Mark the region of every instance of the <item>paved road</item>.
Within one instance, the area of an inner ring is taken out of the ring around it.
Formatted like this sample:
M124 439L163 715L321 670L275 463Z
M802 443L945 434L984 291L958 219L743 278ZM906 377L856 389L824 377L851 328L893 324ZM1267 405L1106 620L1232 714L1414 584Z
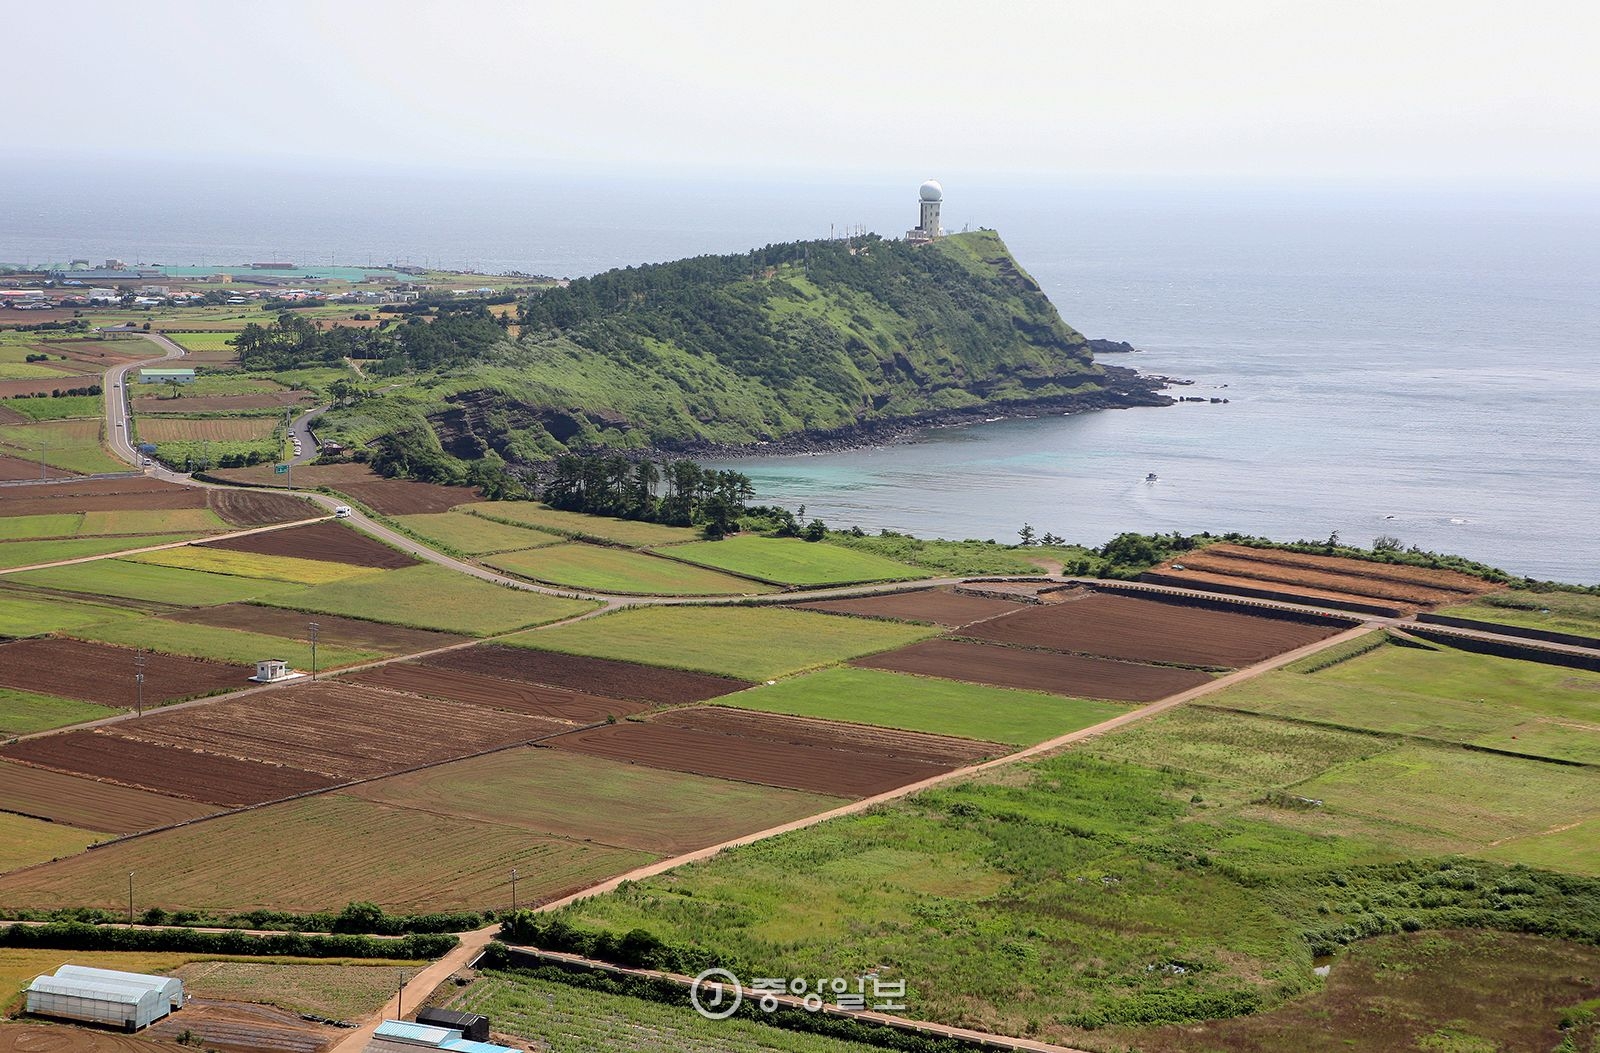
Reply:
M307 463L316 459L319 455L319 451L311 433L310 426L311 422L328 410L330 406L320 406L302 413L292 421L289 428L290 439L298 438L300 442L300 452L287 461L291 466Z
M131 440L126 377L130 370L182 357L186 353L183 348L163 335L151 331L139 334L157 345L165 353L159 358L132 362L113 367L105 373L102 381L108 426L107 441L114 455L136 468L140 466L141 459Z

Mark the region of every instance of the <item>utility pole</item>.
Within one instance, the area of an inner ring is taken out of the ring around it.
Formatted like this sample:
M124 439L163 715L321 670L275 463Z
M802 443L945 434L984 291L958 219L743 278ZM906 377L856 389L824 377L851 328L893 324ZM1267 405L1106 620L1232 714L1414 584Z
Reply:
M397 995L397 1017L404 1020L403 997L406 980L405 969L402 967L399 971L399 985Z
M128 924L131 926L134 922L134 871L128 872Z
M320 627L317 621L309 621L311 656L311 680L316 680L317 666L316 653L319 631Z
M144 670L146 663L146 657L140 648L135 655L134 662L136 670L135 674L136 696L136 716L142 716L143 685L145 678Z
M511 884L511 908L514 913L517 909L516 888L516 884L518 873L517 868L512 868L510 872Z

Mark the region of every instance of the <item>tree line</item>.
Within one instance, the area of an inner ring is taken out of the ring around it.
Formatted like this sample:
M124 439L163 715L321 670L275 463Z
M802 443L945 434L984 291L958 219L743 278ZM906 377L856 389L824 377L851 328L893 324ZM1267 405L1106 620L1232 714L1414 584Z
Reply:
M346 358L377 361L375 372L384 376L461 365L478 359L506 337L504 322L492 315L481 303L440 309L432 321L417 314L391 330L345 326L324 327L316 321L285 311L269 324L250 323L233 339L243 368L252 371L278 371L317 366L337 366Z
M564 510L680 526L704 525L707 535L715 537L736 530L739 519L755 492L749 477L736 471L705 468L688 459L658 460L614 454L563 453L553 458L538 481L538 494L547 505Z

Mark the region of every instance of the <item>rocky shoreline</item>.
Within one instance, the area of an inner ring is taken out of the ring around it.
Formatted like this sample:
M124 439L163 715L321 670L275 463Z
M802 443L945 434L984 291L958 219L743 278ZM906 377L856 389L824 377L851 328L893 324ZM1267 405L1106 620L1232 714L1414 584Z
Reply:
M914 441L917 435L930 428L951 427L992 421L1145 406L1169 406L1182 400L1164 393L1165 387L1193 383L1163 376L1142 374L1128 367L1104 366L1107 385L1092 393L999 401L955 410L942 410L883 420L866 420L842 428L804 432L767 441L747 444L723 443L702 440L652 447L650 455L660 457L687 457L706 461L748 457L827 453Z

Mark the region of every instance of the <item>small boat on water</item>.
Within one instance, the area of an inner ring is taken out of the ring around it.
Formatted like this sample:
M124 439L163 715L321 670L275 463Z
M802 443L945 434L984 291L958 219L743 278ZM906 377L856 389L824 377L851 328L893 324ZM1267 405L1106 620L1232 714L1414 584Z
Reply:
M1158 481L1157 473L1151 472L1146 475L1146 483L1152 483Z

